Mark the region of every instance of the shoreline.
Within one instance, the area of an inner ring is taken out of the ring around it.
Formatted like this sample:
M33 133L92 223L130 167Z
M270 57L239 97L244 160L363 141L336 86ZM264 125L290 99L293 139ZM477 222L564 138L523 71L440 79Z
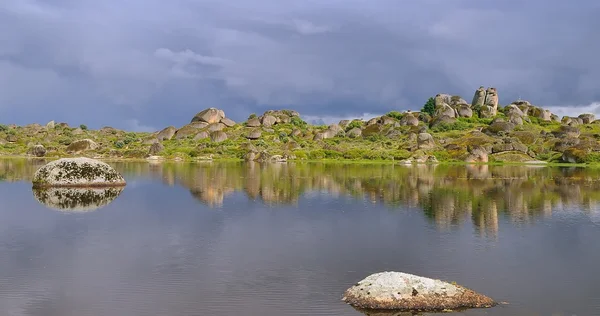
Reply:
M600 163L561 163L540 161L530 162L480 162L474 163L458 161L441 161L433 163L424 162L406 164L396 160L361 160L339 159L322 159L318 160L304 159L290 159L286 161L271 161L267 162L245 161L244 159L228 158L198 159L182 159L166 158L158 159L136 158L110 158L101 157L97 158L92 158L100 161L109 162L131 162L156 164L165 163L186 163L190 164L211 162L220 163L247 163L270 164L303 163L315 164L316 163L339 164L387 165L392 165L409 167L422 166L514 166L543 167L566 167L589 168L600 168ZM0 160L29 160L50 161L67 158L83 157L81 156L41 157L22 155L0 155Z

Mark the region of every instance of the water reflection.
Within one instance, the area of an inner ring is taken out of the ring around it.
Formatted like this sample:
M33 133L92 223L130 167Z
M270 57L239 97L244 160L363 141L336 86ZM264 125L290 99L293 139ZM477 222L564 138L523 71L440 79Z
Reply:
M590 217L596 218L598 202L600 198L600 170L587 168L555 168L531 166L425 166L411 167L388 165L331 164L323 163L253 164L231 163L146 165L125 163L118 163L117 168L126 174L132 173L160 178L168 185L186 187L196 199L209 207L220 207L232 192L243 192L249 199L261 201L268 205L295 205L302 195L326 192L329 196L346 196L373 203L387 205L392 211L407 208L418 208L440 230L451 230L470 220L478 235L494 238L498 235L499 217L506 216L516 223L525 224L533 222L536 218L552 216L556 212L566 215L575 207L584 209Z
M120 195L123 189L122 187L112 187L110 188L36 188L32 189L35 199L42 204L50 208L61 211L70 212L88 212L93 211L105 206L113 201Z
M255 163L205 163L201 164L175 163L153 164L129 162L111 163L127 177L149 177L160 178L166 185L186 187L195 199L210 207L221 207L228 196L235 192L243 192L250 200L257 200L269 205L295 205L302 195L326 192L329 196L346 196L388 206L392 210L407 208L418 208L439 230L450 230L470 220L479 235L495 238L498 234L499 217L504 216L519 224L532 222L537 218L549 217L558 212L567 217L570 210L583 208L592 219L598 219L598 202L600 198L600 170L591 168L557 168L533 166L490 166L480 165L462 166L432 165L413 166L316 163L261 164ZM43 162L11 160L0 160L0 179L12 181L27 180Z

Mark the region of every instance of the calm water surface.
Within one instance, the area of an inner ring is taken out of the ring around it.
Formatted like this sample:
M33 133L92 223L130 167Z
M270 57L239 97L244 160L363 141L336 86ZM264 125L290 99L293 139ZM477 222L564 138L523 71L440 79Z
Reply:
M111 163L125 175L129 185L121 192L32 192L30 178L42 162L0 159L0 315L4 316L197 315L362 315L339 300L345 289L373 272L395 270L454 281L510 304L491 309L460 312L455 315L600 315L600 170L567 168L461 166L411 167L384 165L299 164L258 165L229 163L179 164Z

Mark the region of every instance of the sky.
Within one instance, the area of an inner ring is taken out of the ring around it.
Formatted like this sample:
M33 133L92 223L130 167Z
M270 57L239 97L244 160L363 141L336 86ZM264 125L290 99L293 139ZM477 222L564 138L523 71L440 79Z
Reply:
M223 108L227 116L241 122L252 113L260 114L269 109L292 108L308 120L334 121L343 118L371 117L395 110L419 110L428 98L438 93L460 95L469 102L480 85L497 87L501 105L521 98L550 109L560 115L574 115L583 112L600 113L600 34L600 1L522 0L167 0L0 0L0 124L46 123L51 120L96 128L106 126L141 131L153 131L170 125L181 126L189 122L195 113L209 107Z

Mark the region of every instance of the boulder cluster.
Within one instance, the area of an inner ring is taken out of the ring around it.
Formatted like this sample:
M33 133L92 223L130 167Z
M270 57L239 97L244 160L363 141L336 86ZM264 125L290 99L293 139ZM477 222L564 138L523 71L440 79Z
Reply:
M33 124L22 127L3 125L0 131L0 144L6 147L27 143L26 153L33 157L55 156L62 151L74 156L146 158L157 160L175 153L180 160L187 155L198 160L210 155L244 158L250 161L282 161L295 158L298 150L303 151L323 151L310 159L322 157L357 159L365 157L397 158L405 163L436 163L439 158L478 163L493 161L539 162L541 161L588 162L592 159L600 160L598 141L600 134L595 126L598 122L593 114L559 117L548 110L519 99L504 106L500 106L498 89L481 86L476 90L470 103L460 96L441 93L432 98L422 111L390 112L384 115L368 119L345 119L329 125L311 125L304 121L298 112L286 109L265 111L262 115L251 114L246 121L238 123L227 117L222 109L208 108L194 115L188 124L180 127L170 126L147 136L106 127L92 133L83 124L78 128L71 128L65 123L48 122L45 126ZM410 152L410 156L393 153L384 157L365 153L374 143L385 150ZM45 142L43 138L53 138L53 142ZM340 143L343 138L349 142Z

